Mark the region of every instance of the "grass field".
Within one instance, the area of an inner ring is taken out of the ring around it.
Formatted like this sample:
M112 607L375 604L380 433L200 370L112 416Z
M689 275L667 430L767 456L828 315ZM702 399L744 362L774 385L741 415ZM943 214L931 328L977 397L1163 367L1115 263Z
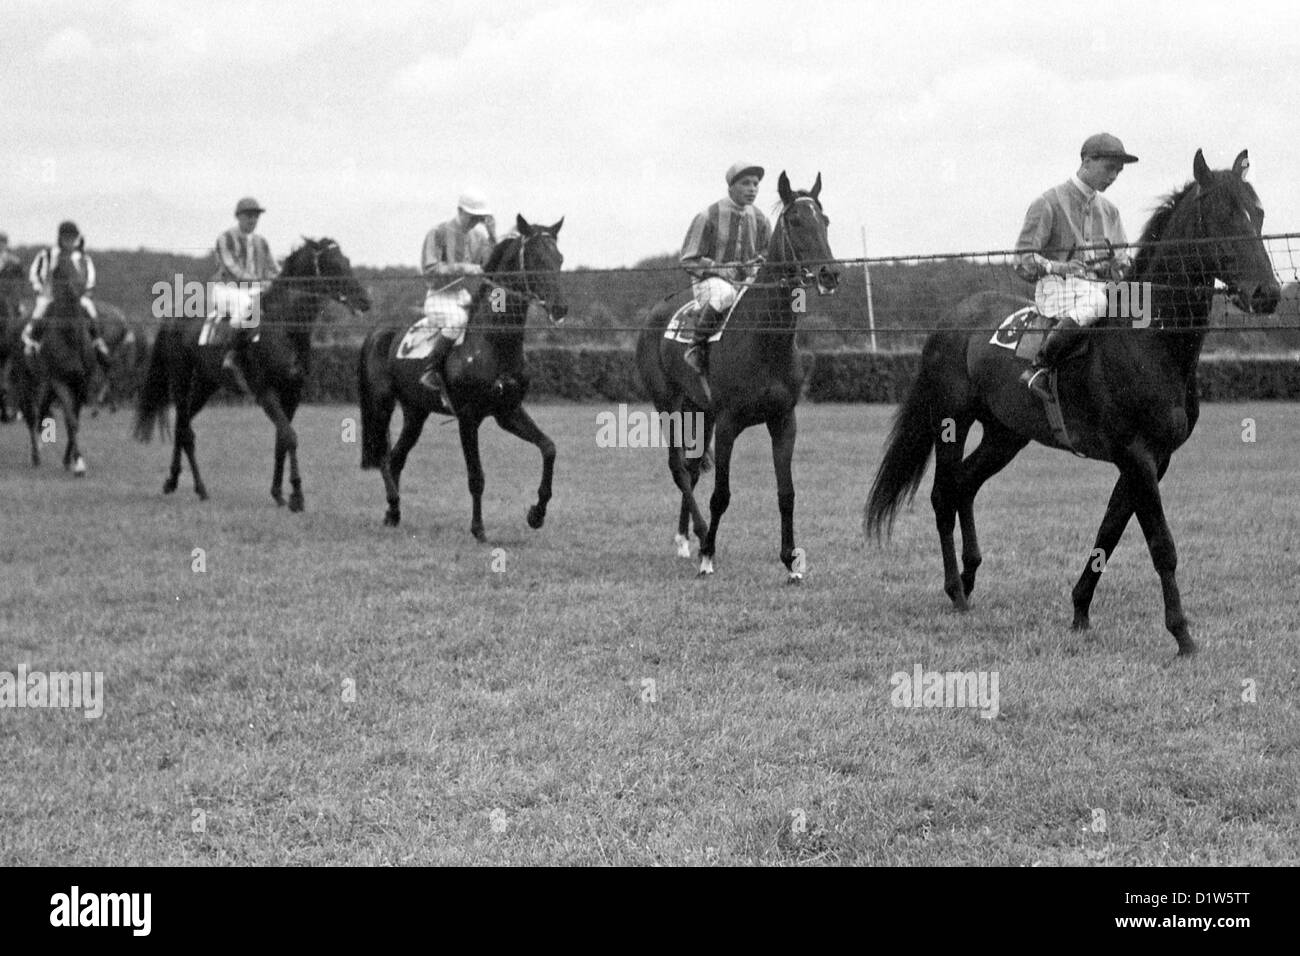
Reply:
M808 552L806 585L789 589L777 557L777 509L766 432L741 436L714 579L698 581L672 548L676 509L662 451L597 448L596 406L544 405L534 413L559 446L555 496L544 530L524 526L541 467L535 449L485 425L487 546L471 540L463 463L453 429L430 424L406 471L403 527L384 529L381 479L358 468L359 445L343 442L350 407L308 407L299 416L308 512L292 516L269 499L272 429L257 409L211 408L196 421L209 502L198 502L187 474L176 496L161 496L168 449L131 442L125 413L88 421L83 436L91 474L77 481L57 465L61 447L33 472L19 426L0 427L0 671L103 671L106 704L100 720L64 709L0 709L0 865L29 864L1212 864L1300 863L1300 683L1298 645L1300 406L1210 406L1162 486L1180 557L1180 583L1201 655L1180 661L1162 622L1159 585L1135 521L1099 587L1090 635L1070 632L1069 591L1088 553L1115 471L1034 446L987 486L977 506L985 558L969 615L952 613L943 592L928 487L883 549L861 539L861 512L892 408L803 406L796 460L796 542ZM1001 712L892 707L890 676L924 670L998 672ZM1241 441L1245 417L1255 419L1255 442Z

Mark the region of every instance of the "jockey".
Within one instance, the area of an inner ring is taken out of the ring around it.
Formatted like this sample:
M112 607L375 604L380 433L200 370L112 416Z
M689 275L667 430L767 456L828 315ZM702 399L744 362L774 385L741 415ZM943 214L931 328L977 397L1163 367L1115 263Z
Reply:
M90 295L95 285L96 275L94 263L84 250L84 240L74 222L64 220L58 228L57 245L40 251L30 265L28 279L37 296L31 317L22 333L25 354L32 357L39 348L43 330L44 315L53 301L53 274L62 257L68 257L85 277L85 288L79 303L88 316L87 328L95 349L97 361L106 371L111 365L109 350L98 329L96 309Z
M423 312L430 324L440 327L441 331L420 381L426 388L441 393L444 404L456 415L444 378L445 361L468 321L468 308L473 298L465 286L467 278L481 275L496 243L495 222L486 200L478 191L467 190L459 197L456 217L434 227L426 236L422 247L421 268L428 287Z
M1033 364L1020 378L1031 390L1048 402L1052 400L1045 373L1055 366L1081 330L1107 314L1109 300L1105 280L1119 280L1130 265L1124 228L1117 208L1101 195L1115 180L1125 165L1139 160L1126 152L1120 139L1104 132L1088 137L1081 149L1081 167L1069 180L1046 191L1031 204L1015 248L1020 254L1015 271L1024 279L1035 281L1035 309L1048 318L1060 318L1060 323L1049 334ZM1076 255L1076 248L1106 245L1106 251L1093 249Z
M234 335L222 363L245 394L252 395L240 367L251 335L249 330L257 326L258 299L266 290L279 271L265 238L255 234L259 217L265 210L253 197L246 197L239 200L235 208L236 224L219 235L214 246L218 267L212 288L214 302L209 305L216 316L228 315Z
M752 279L770 240L771 226L765 215L754 206L764 169L751 163L738 162L727 170L725 178L730 194L708 207L694 218L684 241L680 259L693 279L693 293L700 311L693 340L683 358L698 373L702 374L706 365L709 338L716 332L728 310L736 300L740 285Z

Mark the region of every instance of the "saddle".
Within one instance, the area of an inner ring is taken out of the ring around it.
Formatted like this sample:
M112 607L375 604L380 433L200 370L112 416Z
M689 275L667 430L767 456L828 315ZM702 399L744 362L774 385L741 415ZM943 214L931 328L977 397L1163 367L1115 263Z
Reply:
M1013 350L1017 359L1030 364L1037 358L1050 331L1058 324L1058 320L1044 316L1031 306L1021 309L1004 319L990 341L990 345ZM1058 391L1058 370L1054 368L1049 372L1048 379L1051 400L1042 398L1044 410L1054 435L1063 446L1079 457L1087 457L1076 449L1065 422ZM1086 351L1089 337L1081 336L1080 340L1070 345L1061 359L1061 363L1075 360Z
M1032 363L1040 352L1049 332L1058 325L1058 320L1043 316L1030 305L1006 317L988 343L991 345L1013 350L1017 359ZM1067 350L1062 362L1072 360L1083 354L1087 347L1087 336Z
M431 317L425 316L418 320L406 330L396 347L393 357L404 360L428 358L432 352L437 340L442 331L442 326L435 323ZM466 330L463 325L454 344L458 346L463 342Z
M686 302L674 312L668 323L664 333L664 338L688 346L693 340L695 327L700 315L700 307L693 299ZM748 285L740 289L735 300L724 317L717 332L708 339L711 344L720 340L734 311L748 290Z

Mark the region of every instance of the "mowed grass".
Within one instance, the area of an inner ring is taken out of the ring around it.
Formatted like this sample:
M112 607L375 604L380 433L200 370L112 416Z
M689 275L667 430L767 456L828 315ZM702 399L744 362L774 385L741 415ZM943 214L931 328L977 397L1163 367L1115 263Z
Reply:
M198 502L187 473L176 496L161 496L169 449L130 441L127 414L88 420L83 438L91 475L77 481L59 467L60 446L33 472L20 426L0 428L0 670L103 671L107 704L98 721L67 710L0 710L0 864L1279 864L1300 862L1297 471L1300 467L1300 406L1211 405L1162 486L1180 557L1180 584L1202 654L1180 661L1163 623L1159 584L1135 521L1100 585L1089 635L1071 633L1069 597L1113 485L1113 468L1033 446L985 488L977 507L985 557L970 614L953 613L943 592L928 486L884 548L862 540L861 512L893 409L879 406L802 406L796 462L796 542L808 552L807 584L785 587L768 437L758 428L740 438L714 578L700 582L672 547L677 508L661 450L597 448L596 405L541 405L533 412L559 446L555 495L544 530L524 525L541 470L536 450L485 424L487 546L471 540L464 468L454 430L431 421L406 470L403 527L384 529L381 479L358 468L359 446L343 441L351 407L305 407L298 417L308 511L293 516L269 499L272 428L252 407L210 408L197 421L199 455L212 500ZM999 672L1000 715L990 721L974 710L893 708L890 674L926 670ZM1245 417L1255 419L1256 442L1241 441Z

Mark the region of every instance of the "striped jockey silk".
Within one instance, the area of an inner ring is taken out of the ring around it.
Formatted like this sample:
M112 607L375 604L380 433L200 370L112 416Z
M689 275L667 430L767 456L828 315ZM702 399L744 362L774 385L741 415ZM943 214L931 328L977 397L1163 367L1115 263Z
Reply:
M48 297L52 296L52 275L60 260L63 251L57 245L40 251L29 267L28 278L33 291L39 296ZM90 293L94 288L96 277L94 264L88 254L80 250L76 250L71 253L73 263L82 273L86 281L85 293Z
M701 259L711 259L715 263L747 261L756 257L760 252L766 253L771 236L771 226L766 216L753 205L739 206L727 196L696 215L684 240L680 260L697 279L717 274L734 281L742 281L752 277L757 268L720 270L705 268L691 269L692 264L698 266Z
M443 266L473 263L482 266L486 265L493 249L493 243L487 227L481 221L467 231L462 229L458 217L438 225L426 235L422 249L421 268L430 290L442 288L453 282L459 275L459 270L446 270Z
M263 281L275 278L279 271L265 238L256 234L245 234L237 224L219 235L215 244L215 254L218 266L214 279L218 281L239 281L244 282Z
M1090 261L1107 257L1105 249L1075 254L1075 249L1092 246L1104 246L1106 241L1122 246L1127 240L1118 210L1110 201L1074 177L1046 191L1031 203L1015 248L1020 253L1015 270L1023 278L1033 281L1045 275L1046 261L1065 262L1072 258ZM1115 249L1116 264L1127 267L1129 260L1127 250Z

